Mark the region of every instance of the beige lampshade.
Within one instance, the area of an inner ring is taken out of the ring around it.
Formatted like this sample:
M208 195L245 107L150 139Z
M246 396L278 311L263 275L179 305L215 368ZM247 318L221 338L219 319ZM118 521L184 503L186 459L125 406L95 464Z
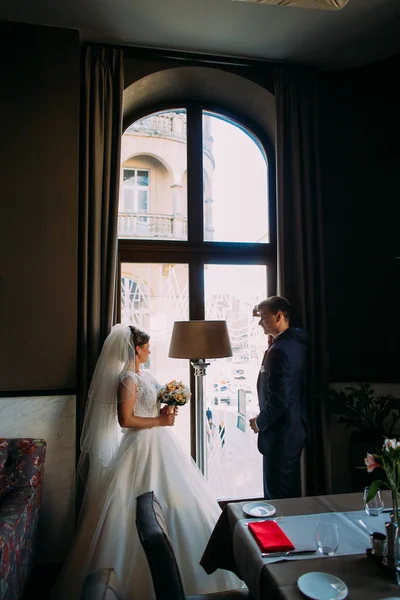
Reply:
M232 351L226 321L191 320L193 321L175 321L173 328L168 356L174 358L203 359L219 358L232 356Z

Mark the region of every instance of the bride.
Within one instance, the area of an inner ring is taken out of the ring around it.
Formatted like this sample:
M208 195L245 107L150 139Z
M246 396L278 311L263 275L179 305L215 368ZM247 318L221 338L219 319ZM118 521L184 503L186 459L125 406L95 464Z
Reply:
M51 596L55 600L78 600L86 574L102 567L113 567L125 593L131 600L151 600L155 597L147 561L136 531L136 497L147 491L154 491L164 510L186 594L193 595L239 588L244 584L231 573L220 570L208 576L198 564L220 512L218 504L209 492L203 476L192 459L183 451L176 436L170 427L174 425L177 409L170 415L166 407L160 410L156 394L160 386L153 377L140 369L140 365L146 363L150 353L149 336L136 328L119 324L114 326L105 342L94 373L89 392L81 440L81 455L77 472L86 475L86 487L79 519L76 539Z

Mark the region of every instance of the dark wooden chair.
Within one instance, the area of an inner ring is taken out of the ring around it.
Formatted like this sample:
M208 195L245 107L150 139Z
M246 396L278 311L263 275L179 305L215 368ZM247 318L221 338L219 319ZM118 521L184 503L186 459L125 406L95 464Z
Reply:
M150 569L157 600L250 600L249 592L245 590L235 590L187 597L185 594L179 569L169 535L167 526L161 505L153 492L148 492L141 495L137 498L136 524L140 540L146 555Z

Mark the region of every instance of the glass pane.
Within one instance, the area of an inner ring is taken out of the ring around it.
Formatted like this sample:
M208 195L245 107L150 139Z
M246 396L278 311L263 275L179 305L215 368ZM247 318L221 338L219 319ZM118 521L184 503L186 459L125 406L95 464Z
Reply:
M147 212L148 206L147 197L148 199L148 192L144 190L138 190L138 212Z
M204 239L208 241L235 242L256 242L265 243L269 242L268 202L268 171L265 153L256 137L233 121L208 112L203 112L203 161L204 175L203 179L204 215Z
M165 264L121 263L121 323L132 324L150 334L150 343L151 353L148 364L141 368L148 368L158 381L163 384L173 379L182 380L186 385L190 385L189 361L169 358L168 353L173 324L175 320L188 320L189 316L188 299L188 264ZM179 408L179 415L173 428L186 452L190 454L190 405Z
M123 172L123 177L124 181L129 180L133 180L132 183L133 183L135 176L135 171L131 169L124 169Z
M127 211L132 211L134 208L134 190L131 188L125 188L123 192L124 202L124 209Z
M256 389L257 376L266 346L266 338L258 324L258 319L252 316L252 310L255 305L267 297L267 274L265 266L245 265L205 265L205 318L209 320L226 320L234 356L228 358L209 360L210 364L207 370L206 383L207 478L215 498L250 497L263 495L263 478L262 457L257 448L257 438L247 424L250 418L258 415L258 405Z
M130 125L122 136L121 149L121 184L128 177L128 173L134 173L138 205L133 208L131 212L126 212L123 200L123 185L121 185L121 193L119 206L118 237L122 239L187 240L187 165L186 130L186 111L178 108L173 110L154 113ZM148 213L145 228L139 213L144 211ZM147 194L145 207L143 193Z
M148 171L140 171L140 169L137 173L137 182L139 186L148 186Z

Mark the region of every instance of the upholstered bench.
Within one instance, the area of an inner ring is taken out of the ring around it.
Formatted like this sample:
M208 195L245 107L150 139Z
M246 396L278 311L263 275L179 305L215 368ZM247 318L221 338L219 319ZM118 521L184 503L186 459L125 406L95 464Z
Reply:
M41 493L46 446L46 442L41 439L26 438L10 439L0 438L0 600L20 600L34 564L38 526Z

